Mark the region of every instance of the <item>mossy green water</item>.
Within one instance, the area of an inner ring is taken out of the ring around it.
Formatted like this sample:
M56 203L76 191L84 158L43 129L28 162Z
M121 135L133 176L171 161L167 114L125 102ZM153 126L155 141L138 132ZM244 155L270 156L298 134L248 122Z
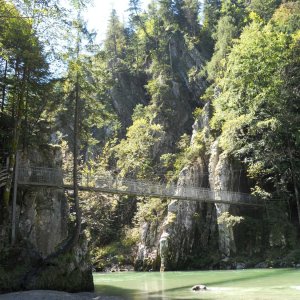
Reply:
M231 299L238 300L262 300L291 299L296 300L300 299L300 269L251 269L247 270L217 271L166 272L162 273L155 272L143 273L132 272L104 274L95 272L94 277L95 289L97 293L109 295L118 295L128 299L140 300L149 299L218 299L227 300ZM204 284L208 287L208 291L194 292L191 289L192 285L200 284Z

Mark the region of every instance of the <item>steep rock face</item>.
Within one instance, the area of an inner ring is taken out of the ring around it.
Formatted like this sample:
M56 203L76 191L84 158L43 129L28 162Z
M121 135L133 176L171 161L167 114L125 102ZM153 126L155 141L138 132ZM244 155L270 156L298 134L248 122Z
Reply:
M156 161L163 153L173 153L179 139L184 133L190 133L193 125L193 111L200 103L200 97L203 93L207 85L206 81L199 75L205 64L206 56L195 47L189 46L181 34L175 34L170 39L169 50L169 54L172 72L171 80L165 80L164 76L158 76L157 80L165 88L161 89L167 94L163 95L163 101L156 103L157 107L157 112L153 121L162 125L165 131L165 134L160 141L154 148L153 155ZM160 98L160 95L156 95L156 98Z
M24 239L31 243L35 250L39 252L42 257L46 257L54 251L56 246L67 237L68 230L67 229L67 225L68 207L62 190L48 189L43 189L26 191L18 210L20 212L19 217L19 234L21 239Z
M156 226L155 235L149 223L143 225L141 242L139 245L138 257L140 262L151 256L153 261L160 258L160 270L185 269L190 266L195 268L208 267L215 258L212 258L213 249L218 249L218 233L215 207L213 204L201 203L197 201L186 201L172 200L168 206L167 213L162 223ZM205 155L200 157L181 170L179 177L177 193L179 194L185 186L208 187L209 183L208 176L208 169ZM197 140L196 135L202 130L208 128L208 123L209 105L206 105L204 110L206 113L202 114L193 126L193 133L191 139L191 144L196 146ZM152 243L145 237L152 236ZM213 253L216 257L219 254Z
M149 261L152 269L157 267L161 259L161 269L171 269L186 268L187 263L192 266L191 257L203 257L213 246L216 241L216 225L215 209L213 205L201 204L196 201L191 202L173 201L169 205L164 221L159 223L147 222L141 225L141 240L138 246L136 269L146 269ZM186 132L190 132L193 124L192 111L200 103L199 98L206 88L206 82L199 75L199 71L204 67L206 56L194 47L189 47L183 36L179 34L173 36L170 40L169 50L172 73L172 81L162 82L163 85L168 85L168 96L164 101L165 108L155 116L154 122L162 124L166 133L153 149L153 157L159 159L160 155L164 153L173 152L179 137ZM192 185L198 187L208 187L207 163L200 157L181 171L178 183L178 194L185 185ZM195 136L199 130L208 125L208 116L194 123L194 130L191 143L194 143ZM205 109L209 110L208 104Z
M170 41L170 53L172 60L172 66L178 73L180 79L183 84L187 90L192 101L199 104L199 97L204 91L207 85L207 84L203 78L199 77L198 73L203 67L208 57L203 51L201 52L193 45L187 45L190 43L181 36L174 36Z
M87 243L87 239L82 235L79 243L72 248L62 254L57 252L68 238L69 232L68 224L69 220L69 207L63 189L38 187L22 186L18 191L16 214L16 230L17 240L14 246L7 243L5 247L0 247L1 256L0 261L0 275L4 272L6 277L0 276L0 290L5 291L27 289L52 289L74 291L89 290L93 290L93 282L91 268L89 264ZM39 149L31 150L26 153L22 153L20 161L20 166L38 166L60 168L62 163L60 149L56 147L42 146ZM10 234L9 227L5 232L4 236L8 241ZM9 224L9 218L4 222ZM17 260L17 264L12 262Z
M177 121L170 124L175 134L181 135L184 132L189 131L193 123L192 112L196 106L200 104L199 98L204 92L207 85L206 81L199 74L205 64L206 59L205 55L198 50L195 46L188 45L188 43L181 34L175 34L170 40L169 49L170 61L173 74L171 88L172 96L172 100L170 104L170 107L173 111L172 119Z
M69 209L64 193L63 189L47 188L42 187L40 188L22 188L22 198L18 202L18 234L20 239L25 240L31 244L34 250L39 253L42 257L46 257L53 252L58 244L67 238L68 232L68 225L67 225ZM29 167L30 165L47 167L60 168L62 159L60 149L52 147L42 149L34 150L22 155L20 163L21 167ZM62 181L62 177L58 180Z
M214 205L193 201L186 201L173 200L168 207L168 213L163 224L163 230L160 241L161 270L185 268L189 265L196 267L197 263L194 261L204 261L197 266L199 267L205 267L204 258L207 258L206 262L210 260L209 255L212 249L217 246L217 236L216 217ZM208 171L205 157L202 158L198 157L194 162L182 169L178 181L178 194L185 186L208 187ZM208 127L208 122L209 106L205 105L205 113L196 120L193 126L193 131L191 139L191 147L197 144L196 137L198 132Z
M185 269L190 266L195 268L195 261L198 267L207 267L211 257L207 257L213 252L211 250L217 248L217 237L218 233L216 223L216 218L215 207L211 204L201 203L197 201L185 201L173 200L169 203L166 216L163 221L150 222L146 222L142 225L141 236L141 240L138 246L135 267L138 270L147 270L151 269L172 270ZM207 186L207 177L204 172L205 168L202 159L198 159L194 164L182 170L178 182L178 193L186 186Z
M140 77L136 77L129 73L130 72L119 72L116 76L115 83L110 92L112 99L113 106L119 117L122 125L124 129L131 125L132 122L131 117L134 109L137 104L141 104L146 105L148 101L146 93L144 87L146 80L140 73Z
M138 249L137 254L135 260L135 269L140 271L145 270L157 270L159 266L159 239L162 229L160 222L156 221L152 222L145 222L141 227L141 239L138 245Z
M219 142L217 139L212 145L210 151L211 153L209 161L209 180L211 189L217 191L238 191L241 186L241 167L239 163L232 160L228 156L225 152L222 153L219 148ZM221 253L224 258L228 257L236 252L236 247L234 237L233 229L229 228L222 224L218 224L219 234L219 249ZM215 205L216 207L217 217L219 217L224 213L230 211L230 205L226 204L216 203ZM218 195L216 192L216 199L218 200Z
M195 261L203 259L216 245L216 219L215 210L213 205L194 201L186 201L173 200L168 207L168 214L163 225L163 231L160 240L161 270L181 269L193 265L195 268ZM199 158L194 164L188 167L184 168L181 172L178 183L178 193L185 185L192 186L206 186L205 179L203 178L204 166L202 161ZM201 264L197 267L205 267Z
M210 132L209 122L210 118L210 102L206 102L202 110L202 114L196 119L192 127L193 128L191 140L191 145L195 144L196 142L197 133L203 130L205 134L204 135L204 142L207 143L210 141L208 139Z

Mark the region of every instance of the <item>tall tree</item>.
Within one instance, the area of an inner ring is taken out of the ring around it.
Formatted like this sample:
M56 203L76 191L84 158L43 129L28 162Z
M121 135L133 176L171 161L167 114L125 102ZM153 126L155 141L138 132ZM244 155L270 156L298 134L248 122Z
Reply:
M5 113L10 115L14 122L12 138L8 148L11 154L10 165L9 170L12 170L14 165L16 152L18 150L20 137L22 131L26 134L29 122L36 123L42 113L37 108L44 100L40 95L49 82L48 73L48 65L45 58L42 47L32 27L32 23L28 19L23 17L12 4L1 1L3 5L0 8L3 21L1 25L0 43L2 44L0 55L4 63L2 89L2 108ZM12 183L12 174L10 174L5 190L4 197L6 207L10 197L10 191ZM31 95L36 95L36 103L31 102ZM34 117L30 121L29 117L30 115Z
M281 26L277 27L276 22L280 24L279 20L273 19L266 27L259 20L255 21L243 31L240 40L235 43L226 63L226 69L224 75L219 81L220 94L214 102L215 112L212 122L213 128L221 132L221 145L225 151L245 161L248 165L250 176L256 180L257 192L266 195L287 200L291 198L298 211L298 220L300 225L300 209L298 179L299 162L300 154L298 150L299 140L299 97L294 79L298 69L299 61L296 54L299 50L299 35L281 31ZM286 24L299 17L299 8L292 13L289 9L289 14L284 16ZM299 29L299 23L296 30L297 33Z

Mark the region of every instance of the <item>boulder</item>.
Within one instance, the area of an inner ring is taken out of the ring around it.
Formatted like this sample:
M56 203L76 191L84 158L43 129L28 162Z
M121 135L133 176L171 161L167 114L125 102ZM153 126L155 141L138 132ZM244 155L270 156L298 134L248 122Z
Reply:
M255 268L268 268L268 263L266 262L261 262L257 264L256 263Z
M192 287L192 290L195 291L202 291L207 290L207 287L205 285L199 284L200 285L196 285Z
M236 268L237 270L244 269L246 268L246 264L244 263L236 263Z

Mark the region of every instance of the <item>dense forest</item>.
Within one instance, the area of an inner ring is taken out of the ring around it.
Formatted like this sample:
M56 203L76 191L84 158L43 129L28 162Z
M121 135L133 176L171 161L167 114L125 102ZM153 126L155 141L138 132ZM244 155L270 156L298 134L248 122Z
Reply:
M89 259L95 271L133 269L141 271L154 270L211 269L245 267L276 267L293 266L300 263L300 19L300 0L153 0L144 12L140 0L129 0L129 20L124 24L113 9L108 23L106 37L101 46L94 43L95 32L88 32L83 13L90 1L73 0L66 6L59 0L13 1L0 0L0 146L1 170L8 163L8 174L0 183L0 290L14 290L38 287L70 290L89 289ZM230 191L250 194L260 203L258 207L106 194L79 190L79 180L96 175L176 184L179 190L185 186L205 187L215 191ZM18 190L16 216L12 212L15 162L18 153L20 164L60 168L73 186L72 191L64 192L49 188L23 187ZM43 272L67 272L61 265L70 265L74 255L76 261L66 284L60 275L53 275L50 283L45 284ZM59 220L63 224L57 236L45 237ZM88 271L79 279L73 274L83 269ZM16 226L16 237L11 238L11 229ZM20 263L16 269L14 263L17 256Z

